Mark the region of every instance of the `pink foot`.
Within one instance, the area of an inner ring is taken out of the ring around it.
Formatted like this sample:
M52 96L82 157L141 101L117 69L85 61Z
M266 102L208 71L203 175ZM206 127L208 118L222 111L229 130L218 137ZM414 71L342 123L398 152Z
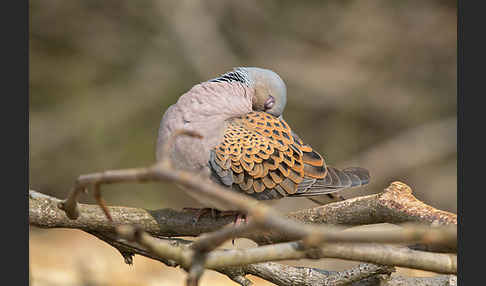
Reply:
M243 223L247 224L247 215L240 212L237 212L236 216L235 214L235 219L233 225L236 227ZM232 242L233 247L235 244L235 240L233 237Z
M193 219L193 225L196 225L199 220L205 215L210 214L212 218L216 218L216 214L220 212L219 210L211 208L183 208L183 211L186 211L195 212L195 216Z

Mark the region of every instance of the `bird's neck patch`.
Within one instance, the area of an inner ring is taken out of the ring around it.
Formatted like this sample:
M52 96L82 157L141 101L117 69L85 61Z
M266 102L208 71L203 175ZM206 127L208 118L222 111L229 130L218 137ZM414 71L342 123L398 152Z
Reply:
M238 69L233 71L224 74L216 78L207 81L210 82L239 82L244 84L248 86L250 82L249 79L248 73L243 70Z

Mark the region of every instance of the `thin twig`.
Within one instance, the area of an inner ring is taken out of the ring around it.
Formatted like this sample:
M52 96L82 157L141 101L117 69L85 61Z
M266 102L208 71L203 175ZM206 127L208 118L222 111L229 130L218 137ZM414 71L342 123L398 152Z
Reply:
M149 230L154 234L168 233L173 226L177 230L182 230L181 235L187 235L188 231L192 230L193 234L216 229L221 226L232 222L232 218L225 218L211 219L204 216L194 228L192 222L192 218L188 213L169 210L161 210L156 216L156 220L151 214L152 212L141 209L121 207L110 207L110 211L114 219L114 223L109 222L97 205L88 205L80 204L81 215L78 220L71 220L66 217L63 211L59 210L56 205L60 200L31 190L29 193L29 220L32 225L43 227L62 227L77 228L85 230L89 229L103 234L102 239L105 241L115 240L115 243L109 243L118 249L150 257L156 259L157 256L139 244L133 244L125 240L121 240L109 234L114 232L114 224L128 223L132 224L136 222L144 229ZM226 274L226 269L245 269L249 271L254 268L250 266L232 267L226 267L216 270ZM234 279L242 282L246 281L231 271ZM179 265L174 261L163 257L164 261L171 261L170 263L174 265ZM284 274L278 272L274 274L283 277ZM186 224L185 228L181 226L181 222ZM178 235L172 231L171 236ZM303 285L313 285L311 284L300 284ZM211 225L211 221L216 223ZM261 263L257 265L266 264L267 263ZM175 244L168 242L173 246ZM248 272L250 274L257 274Z
M202 216L196 226L191 224L193 217L191 213L169 209L152 210L124 207L108 207L114 218L114 222L107 221L98 206L81 204L77 206L83 215L76 220L66 220L62 212L58 210L55 204L61 201L57 199L30 190L31 217L32 223L42 227L61 227L80 228L88 230L103 229L107 231L114 231L114 225L137 224L149 233L155 236L197 236L203 233L214 231L232 222L232 217L218 217L214 219ZM397 223L406 221L432 224L457 225L457 215L436 209L421 202L414 197L408 188L402 187L398 183L394 183L383 192L373 195L358 197L310 209L304 209L288 214L287 217L307 224L311 223L320 224L326 223L352 225L380 223L384 222ZM263 232L261 231L248 233L242 237L251 239L260 244L265 244L289 241L293 239L286 234L275 230L267 230ZM35 210L39 208L48 210L50 215L57 218L45 221Z
M450 274L457 274L457 256L453 254L432 253L413 250L403 247L389 245L369 244L335 243L328 243L318 248L304 248L300 242L289 242L239 250L240 249L226 250L215 250L207 254L204 267L210 269L244 265L270 261L289 260L307 258L315 259L326 258L336 258L348 260L362 261L385 265L405 267ZM137 242L146 247L158 255L178 262L182 267L188 269L191 265L194 252L191 248L174 247L139 230L135 230L127 225L117 229L120 236L128 240Z
M318 226L312 225L304 225L293 220L285 219L279 213L259 202L236 193L226 191L215 184L213 190L209 184L198 184L192 181L193 177L187 177L183 176L182 179L172 174L168 174L168 177L178 180L181 184L184 183L191 187L201 190L206 194L214 198L218 197L227 202L245 209L251 215L251 219L262 227L267 227L278 231L287 235L288 241L302 239L306 241L308 246L316 246L321 243L328 242L370 242L393 243L419 243L444 245L455 250L457 239L457 230L455 226L449 227L429 227L425 225L416 225L412 227L405 227L399 230L378 230L363 232L358 230L342 232L343 227L327 225ZM214 192L220 188L219 192Z
M110 183L120 181L146 179L163 179L173 181L189 188L190 191L196 191L212 199L218 200L231 206L238 210L243 210L249 214L254 222L262 226L274 229L289 234L292 240L305 238L313 247L318 243L334 241L357 242L414 243L438 243L454 248L456 244L457 234L456 228L430 228L423 226L400 231L379 231L375 233L368 233L364 236L360 233L349 232L345 234L341 232L342 228L330 226L303 225L295 221L284 218L278 212L258 201L238 193L229 192L222 187L208 181L201 183L201 178L197 178L186 172L168 169L160 163L151 168L147 169L139 169L137 173L132 169L126 170L110 171L92 174L90 182L97 183L106 182ZM391 187L404 184L395 182ZM69 209L64 209L68 213Z
M217 248L225 242L250 232L257 229L257 225L253 223L245 223L237 226L233 225L226 226L221 229L214 232L201 235L190 247L193 251L192 262L189 271L187 284L193 284L197 285L197 282L204 272L204 267L207 258L207 254Z
M192 225L192 217L188 213L165 210L154 216L152 212L141 209L118 207L110 207L110 211L114 216L114 223L108 222L97 206L81 205L84 215L77 221L71 221L64 219L62 212L56 211L52 203L59 200L50 201L43 199L30 199L34 207L52 210L48 213L58 218L54 220L43 221L41 215L32 208L31 218L33 224L43 227L69 227L90 230L102 229L113 232L115 225L130 224L137 224L152 235L159 236L195 236L205 232L215 231L222 226L233 221L229 218L220 218L213 220L203 217L196 226ZM447 245L453 250L456 245L457 230L455 226L449 227L429 227L422 225L406 226L399 230L381 230L367 231L365 235L361 230L349 230L342 232L343 228L335 226L315 226L298 224L295 228L296 221L292 221L293 226L282 225L277 232L257 231L253 233L249 233L244 237L262 241L271 241L276 242L297 240L306 237L313 237L309 242L316 238L320 243L326 241L368 242L399 243L434 243L442 245ZM179 218L174 221L174 217Z

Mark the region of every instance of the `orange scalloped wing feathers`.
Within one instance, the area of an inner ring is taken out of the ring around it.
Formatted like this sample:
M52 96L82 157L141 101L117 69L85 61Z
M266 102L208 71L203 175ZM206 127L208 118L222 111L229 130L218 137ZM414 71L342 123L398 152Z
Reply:
M323 157L312 149L309 145L304 144L300 138L293 133L288 125L284 120L263 112L251 112L244 116L230 120L225 131L223 141L213 151L211 165L220 178L226 178L227 184L238 190L261 199L274 199L296 194L300 184L305 179L321 179L326 176L327 170Z

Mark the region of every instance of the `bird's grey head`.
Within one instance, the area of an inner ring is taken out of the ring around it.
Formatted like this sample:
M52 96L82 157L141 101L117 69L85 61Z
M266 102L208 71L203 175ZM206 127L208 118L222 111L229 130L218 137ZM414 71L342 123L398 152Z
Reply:
M270 70L256 67L239 67L211 81L238 81L247 84L250 88L254 89L254 96L252 100L252 109L255 111L263 111L278 117L282 114L286 105L287 98L286 91L286 86L285 84L278 74Z

